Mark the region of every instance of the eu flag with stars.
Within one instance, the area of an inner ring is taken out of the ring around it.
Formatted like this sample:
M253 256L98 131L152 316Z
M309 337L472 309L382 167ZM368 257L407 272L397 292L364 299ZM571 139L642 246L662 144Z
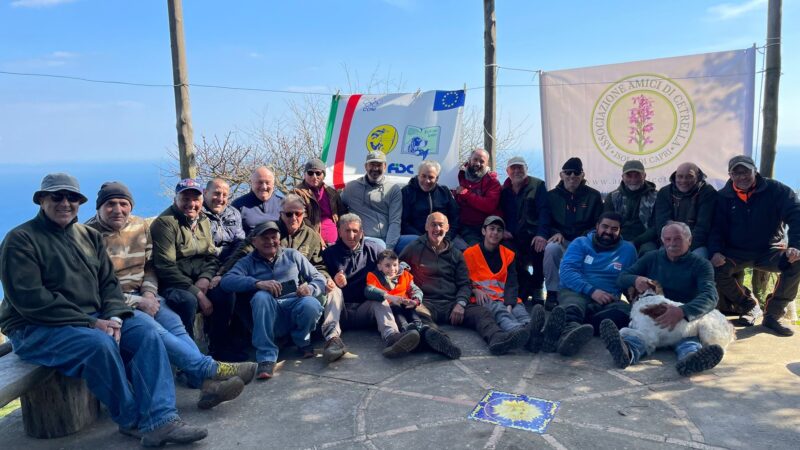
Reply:
M433 111L440 111L447 110L463 106L465 102L465 90L447 91L440 91L436 90L433 108Z

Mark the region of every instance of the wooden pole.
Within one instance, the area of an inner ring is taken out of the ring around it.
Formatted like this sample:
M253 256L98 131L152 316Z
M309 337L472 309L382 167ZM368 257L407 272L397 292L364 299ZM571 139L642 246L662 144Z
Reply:
M781 26L782 4L781 0L769 0L768 7L768 23L766 49L766 61L763 111L764 121L764 127L762 136L760 168L759 172L766 177L772 178L776 153L778 117L778 108L779 86L781 70Z
M484 34L485 56L485 94L484 117L484 148L489 154L491 170L495 170L496 166L496 151L494 138L496 135L496 72L497 68L496 63L496 31L495 0L484 0L484 9L485 29Z
M167 0L169 13L169 20L173 73L174 92L176 113L181 178L195 178L197 174L193 143L193 131L191 123L191 113L189 95L188 69L186 59L182 12L182 0Z

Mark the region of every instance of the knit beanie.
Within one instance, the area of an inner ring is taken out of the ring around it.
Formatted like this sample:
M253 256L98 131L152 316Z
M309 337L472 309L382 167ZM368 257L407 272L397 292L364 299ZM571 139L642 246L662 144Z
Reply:
M571 170L581 172L583 172L583 168L581 159L577 157L572 157L567 160L562 167L562 171Z
M131 204L132 207L134 203L131 193L125 185L119 182L105 182L98 192L96 204L96 209L99 209L108 200L116 198L120 198L128 200Z

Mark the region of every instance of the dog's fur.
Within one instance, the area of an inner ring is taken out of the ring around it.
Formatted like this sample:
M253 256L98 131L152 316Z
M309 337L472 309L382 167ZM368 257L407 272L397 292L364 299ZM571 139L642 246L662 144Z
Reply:
M654 352L655 348L673 346L684 338L697 336L704 346L715 344L725 349L735 338L734 328L720 312L715 309L699 318L689 322L682 320L671 330L661 327L655 323L654 319L665 312L667 305L681 306L682 304L668 299L663 296L663 291L660 286L656 286L639 296L638 300L632 306L629 328L637 331L630 333L637 335L642 338L647 346L648 353Z

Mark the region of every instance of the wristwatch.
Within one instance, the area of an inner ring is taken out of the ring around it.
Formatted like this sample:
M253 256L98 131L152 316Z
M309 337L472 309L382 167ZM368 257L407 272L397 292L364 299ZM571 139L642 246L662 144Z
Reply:
M463 307L466 307L466 303L467 304L464 300L460 300L456 303L459 305Z
M121 325L123 324L123 320L120 317L114 316L109 319L111 321L117 322L120 326Z

